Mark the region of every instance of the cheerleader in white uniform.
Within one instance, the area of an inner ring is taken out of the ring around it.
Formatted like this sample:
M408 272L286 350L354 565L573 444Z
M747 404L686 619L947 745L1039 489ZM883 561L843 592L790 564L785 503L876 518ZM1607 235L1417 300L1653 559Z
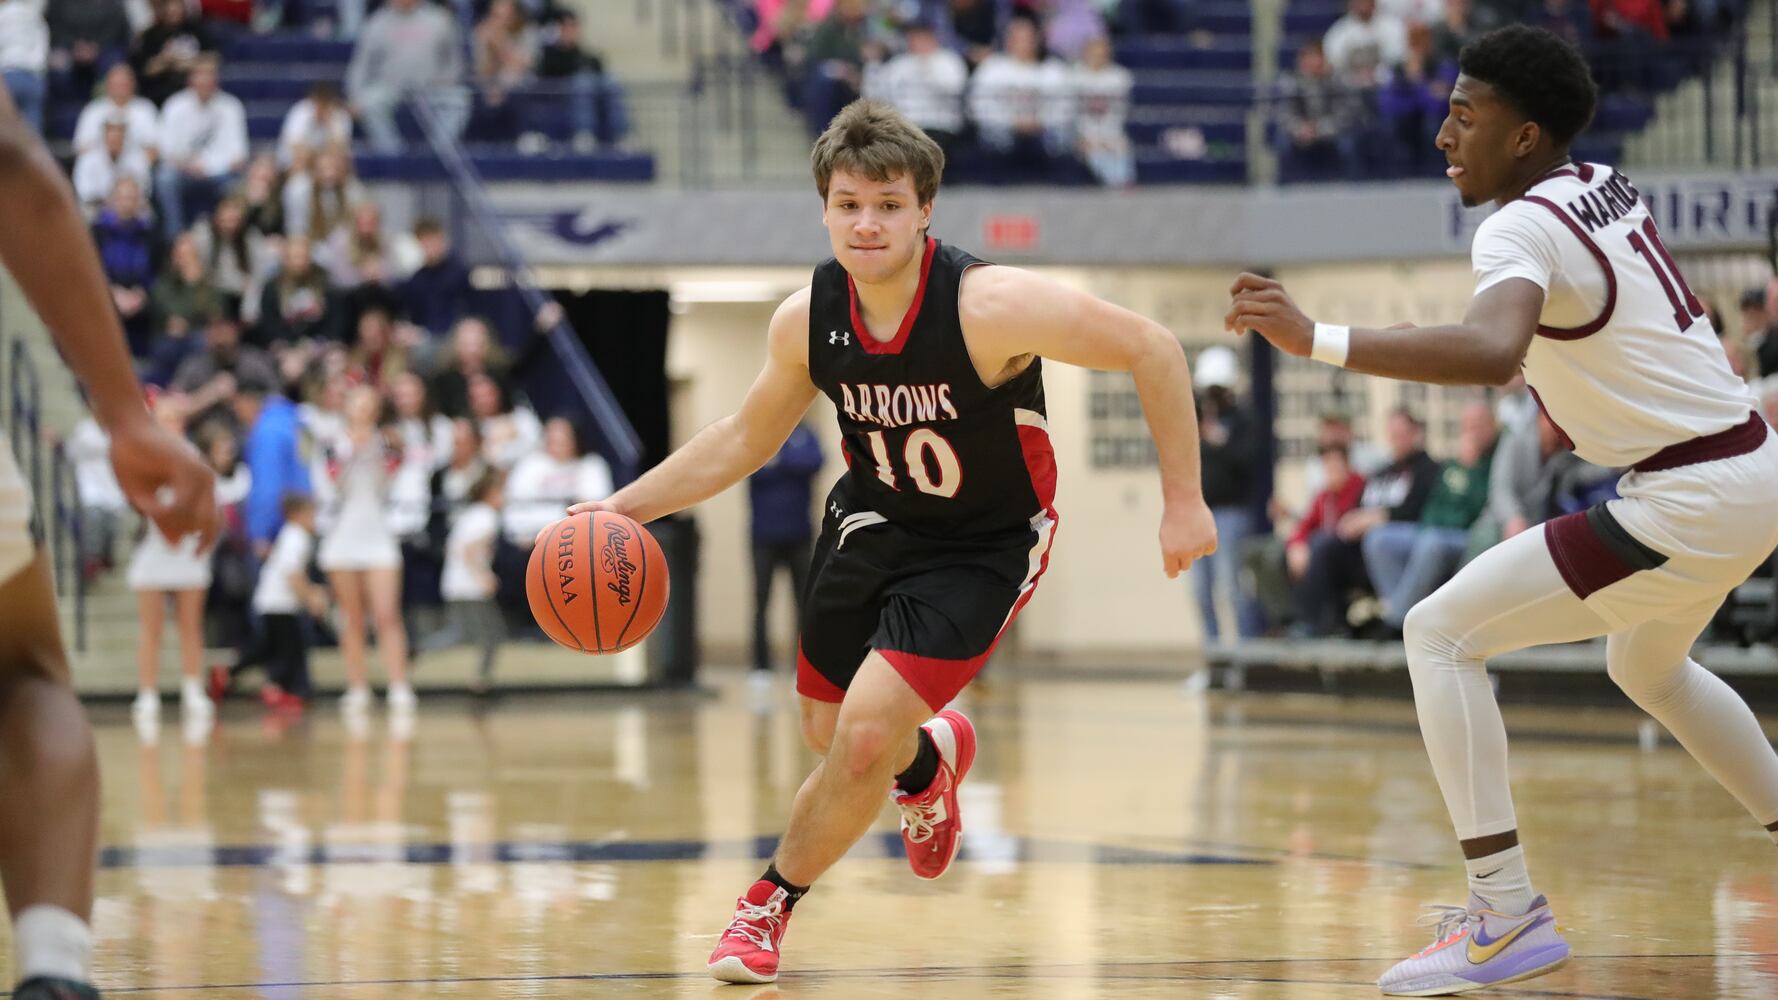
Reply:
M158 718L160 707L159 677L162 640L167 602L172 600L180 654L182 711L188 721L210 718L214 708L204 690L202 678L204 608L211 577L211 561L209 553L200 554L198 536L187 536L179 545L172 544L149 522L127 569L127 584L136 594L141 635L137 646L139 693L132 709L137 724L150 727ZM167 431L181 436L190 407L183 395L163 394L149 400L155 419Z
M372 387L352 388L346 400L343 432L322 446L331 510L318 550L318 565L327 573L340 610L339 642L346 668L348 688L342 705L347 711L362 711L370 702L366 658L366 611L374 624L378 648L388 674L388 704L393 711L412 711L416 698L407 678L407 641L400 613L402 563L398 540L388 516L389 490L402 458L399 437L381 426L382 399Z

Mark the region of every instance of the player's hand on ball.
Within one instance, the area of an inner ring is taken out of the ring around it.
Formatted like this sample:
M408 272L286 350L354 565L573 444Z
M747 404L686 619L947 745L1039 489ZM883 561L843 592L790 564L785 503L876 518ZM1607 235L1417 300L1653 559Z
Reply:
M1293 356L1308 357L1313 347L1314 323L1297 307L1278 281L1243 272L1230 289L1232 302L1225 319L1225 328L1238 334L1251 329L1259 333L1280 350Z
M573 504L567 510L565 516L586 512L589 513L601 511L619 513L617 506L609 500L593 500ZM554 521L541 529L534 540L534 545L542 543L544 537L554 525Z
M1169 578L1173 578L1190 567L1194 561L1215 552L1218 544L1216 527L1209 507L1201 500L1187 504L1169 505L1163 516L1159 538L1166 572Z

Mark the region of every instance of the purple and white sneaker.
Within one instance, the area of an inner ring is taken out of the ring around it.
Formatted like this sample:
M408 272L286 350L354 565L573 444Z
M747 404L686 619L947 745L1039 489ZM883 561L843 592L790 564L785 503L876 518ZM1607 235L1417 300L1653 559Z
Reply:
M1436 924L1435 943L1387 971L1377 983L1383 994L1394 996L1437 996L1458 994L1528 979L1554 971L1570 959L1570 948L1558 931L1547 900L1540 895L1525 914L1510 915L1491 910L1481 898L1472 894L1467 907L1436 906L1423 924Z

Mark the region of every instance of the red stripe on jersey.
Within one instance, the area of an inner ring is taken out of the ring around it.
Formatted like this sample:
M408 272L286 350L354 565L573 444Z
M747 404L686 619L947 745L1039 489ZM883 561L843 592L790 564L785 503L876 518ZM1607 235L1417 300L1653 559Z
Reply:
M1740 425L1718 433L1699 437L1667 447L1634 464L1632 468L1639 472L1657 472L1751 453L1764 445L1768 436L1768 427L1761 415L1756 412Z
M847 275L847 285L850 304L851 321L861 347L869 354L899 354L905 346L919 313L925 293L936 246L936 240L928 236L924 253L919 281L912 302L903 317L895 337L887 342L880 342L871 335L862 318L855 283L851 276Z
M1034 493L1041 508L1049 511L1054 503L1057 481L1057 473L1054 453L1048 433L1042 428L1020 424L1016 429Z
M1564 177L1577 177L1580 173L1571 165L1565 165L1550 170L1533 181L1527 188L1527 192L1548 181Z
M1606 281L1606 299L1599 316L1591 322L1583 326L1570 328L1561 328L1539 325L1537 335L1559 340L1572 340L1581 339L1597 332L1608 324L1615 310L1618 289L1615 272L1607 256L1582 227L1554 202L1540 196L1526 195L1523 200L1543 206L1556 215L1584 245L1600 265Z
M1527 388L1543 417L1548 420L1557 433L1562 447L1572 451L1575 445L1572 439L1551 416L1536 389L1527 384Z
M843 701L845 692L817 671L805 655L799 641L797 660L797 671L796 688L799 694L816 701L831 703L839 703Z

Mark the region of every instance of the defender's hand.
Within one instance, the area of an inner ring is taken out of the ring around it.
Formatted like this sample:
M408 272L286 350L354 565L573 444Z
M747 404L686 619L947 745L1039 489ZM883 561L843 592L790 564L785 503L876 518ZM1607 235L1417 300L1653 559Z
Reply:
M1165 570L1169 578L1176 577L1198 559L1214 553L1217 548L1217 533L1211 511L1202 499L1188 504L1172 505L1164 512L1159 537Z
M1251 329L1259 333L1280 350L1297 357L1309 357L1313 346L1314 324L1295 304L1278 281L1243 272L1230 289L1232 301L1225 319L1225 328L1239 334Z
M200 536L200 552L209 552L221 527L215 502L214 475L191 444L145 417L109 429L111 437L110 457L120 487L131 504L151 521L165 538L174 543L194 533Z

